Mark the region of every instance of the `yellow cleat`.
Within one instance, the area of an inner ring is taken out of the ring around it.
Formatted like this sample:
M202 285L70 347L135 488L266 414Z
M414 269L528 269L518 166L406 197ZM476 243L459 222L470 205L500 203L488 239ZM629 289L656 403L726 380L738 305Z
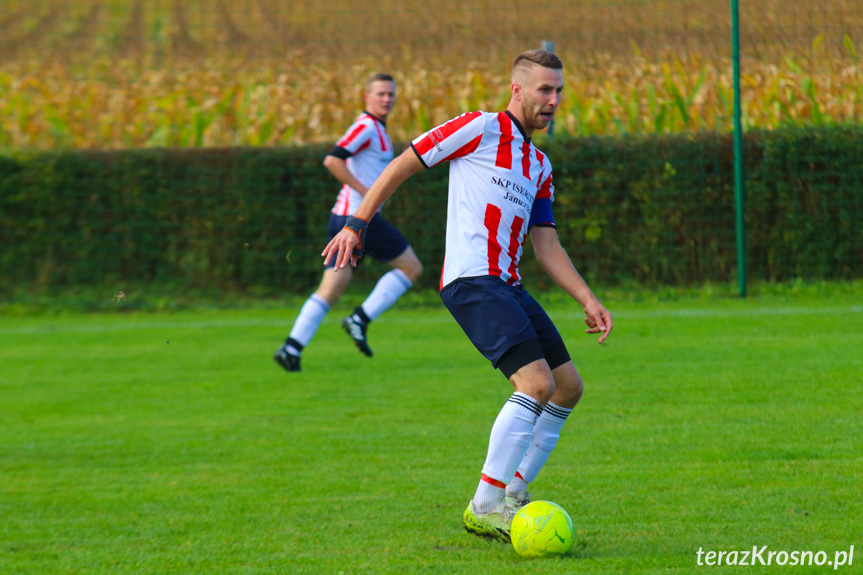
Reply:
M471 500L463 515L463 523L466 530L470 533L483 538L500 541L507 544L511 542L510 537L510 527L514 513L513 509L502 502L490 512L485 514L479 514L474 509L473 499Z

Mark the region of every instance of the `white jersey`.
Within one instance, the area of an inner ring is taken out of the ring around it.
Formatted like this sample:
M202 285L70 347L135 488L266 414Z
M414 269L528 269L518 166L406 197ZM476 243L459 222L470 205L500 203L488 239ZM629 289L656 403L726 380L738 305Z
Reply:
M394 157L393 146L384 123L367 112L363 112L348 129L345 134L336 144L331 154L345 160L349 171L366 187L370 187ZM338 215L353 215L363 198L361 193L344 183L331 212Z
M464 114L416 138L411 145L427 168L448 160L450 167L445 259L440 282L441 289L459 277L497 276L512 286L521 282L518 267L529 224L552 225L550 206L541 222L531 222L531 213L536 199L544 197L549 205L553 197L552 168L549 160L524 135L522 127L509 112L491 113L478 111Z

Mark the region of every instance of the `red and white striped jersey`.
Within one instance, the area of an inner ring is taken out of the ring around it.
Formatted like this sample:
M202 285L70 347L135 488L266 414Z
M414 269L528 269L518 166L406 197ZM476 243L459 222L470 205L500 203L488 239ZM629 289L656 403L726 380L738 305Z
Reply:
M349 170L364 186L370 187L394 157L393 146L384 123L367 112L363 112L348 129L343 137L338 140L331 155L345 159ZM331 212L339 215L353 215L364 197L359 192L344 183Z
M457 278L496 275L511 285L520 284L518 266L529 225L552 225L550 203L553 199L552 167L549 159L526 138L518 121L509 112L491 113L477 111L464 114L423 134L412 142L412 147L427 168L448 160L450 165L445 258L440 283L441 289ZM535 200L544 198L549 207L542 221L530 221Z

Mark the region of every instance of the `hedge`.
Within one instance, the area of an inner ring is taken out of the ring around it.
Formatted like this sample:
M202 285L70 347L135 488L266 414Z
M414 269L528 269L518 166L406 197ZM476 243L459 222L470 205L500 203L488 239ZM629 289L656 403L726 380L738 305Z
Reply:
M339 186L321 165L329 145L298 148L160 149L117 151L33 151L0 153L0 296L29 289L60 291L76 286L161 285L198 289L304 293L319 281L326 223ZM704 134L655 137L559 139L544 147L554 166L556 193L555 214L561 239L577 266L590 280L610 285L631 282L649 285L680 285L734 281L737 276L733 152L731 136ZM745 215L749 278L770 281L798 278L826 280L858 278L863 274L863 126L846 125L747 133L745 140ZM427 267L423 287L436 287L442 261L448 169L439 166L415 176L387 203L385 215L402 229ZM529 253L523 267L528 276L539 269Z

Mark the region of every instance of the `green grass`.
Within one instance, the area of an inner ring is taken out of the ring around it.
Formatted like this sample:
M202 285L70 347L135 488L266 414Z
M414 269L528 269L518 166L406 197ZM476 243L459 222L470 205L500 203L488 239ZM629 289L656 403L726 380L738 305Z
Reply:
M342 305L329 316L305 356L303 374L284 374L269 357L289 328L297 308L0 317L0 573L455 574L828 573L831 567L697 567L696 550L742 550L765 545L775 551L857 551L853 565L838 572L859 573L863 559L862 451L863 306L857 289L826 297L818 292L766 294L745 301L724 297L605 301L616 314L615 332L603 347L583 333L577 308L546 298L585 380L587 391L546 468L532 487L534 497L558 501L572 513L577 534L573 550L561 559L523 560L509 547L477 540L463 532L459 518L478 481L491 422L512 390L470 345L442 306L396 310L382 317L369 332L376 358L362 358L338 327Z

